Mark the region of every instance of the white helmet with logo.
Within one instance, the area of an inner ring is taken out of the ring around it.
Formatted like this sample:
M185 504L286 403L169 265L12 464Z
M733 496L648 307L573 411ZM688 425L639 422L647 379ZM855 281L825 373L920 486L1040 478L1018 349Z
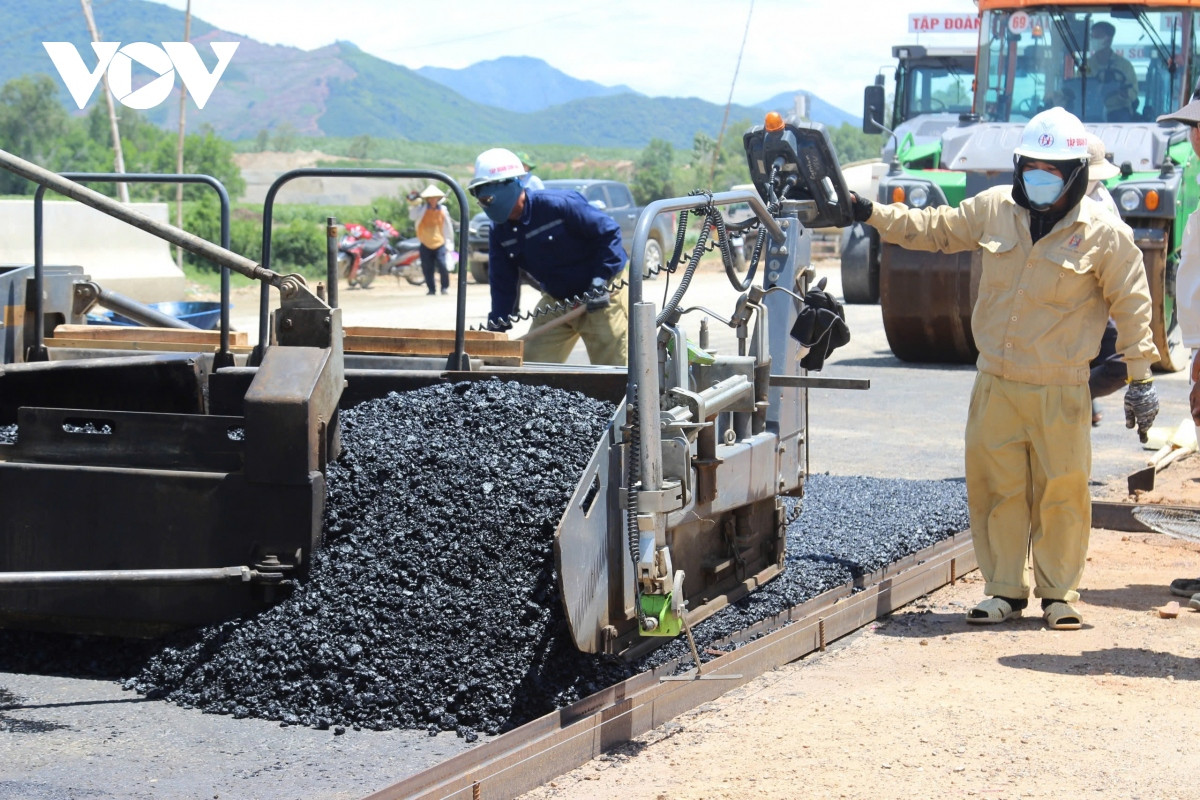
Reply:
M521 177L527 173L519 157L511 151L503 148L494 148L483 152L476 158L474 176L469 184L469 188L492 182Z
M1044 161L1064 161L1078 159L1088 159L1088 134L1082 122L1075 116L1061 107L1053 107L1037 114L1030 119L1022 132L1019 144L1014 151L1015 156Z

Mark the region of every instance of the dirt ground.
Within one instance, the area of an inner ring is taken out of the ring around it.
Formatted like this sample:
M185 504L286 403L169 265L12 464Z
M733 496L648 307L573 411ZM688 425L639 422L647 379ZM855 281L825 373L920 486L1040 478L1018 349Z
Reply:
M1048 631L1033 604L1022 619L997 626L967 626L962 616L981 597L982 579L977 571L815 654L775 670L525 795L526 800L620 797L666 800L762 797L861 798L1179 798L1194 792L1200 757L1190 743L1200 691L1200 613L1166 590L1171 578L1200 576L1200 542L1149 534L1094 530L1079 606L1086 623L1081 631ZM1142 502L1200 503L1200 457L1190 456L1166 467ZM1129 500L1117 485L1097 492L1112 500ZM1163 617L1158 611L1173 600L1182 604L1177 617Z

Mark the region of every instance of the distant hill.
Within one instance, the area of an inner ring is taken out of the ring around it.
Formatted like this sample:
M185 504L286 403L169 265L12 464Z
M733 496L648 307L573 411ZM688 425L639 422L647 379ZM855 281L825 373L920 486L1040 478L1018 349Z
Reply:
M689 149L697 132L717 136L725 107L694 98L650 98L627 89L574 79L536 58L502 58L455 70L415 71L368 54L347 41L310 51L267 44L219 30L193 15L191 40L210 68L215 61L209 42L238 41L240 46L203 110L188 105L187 119L190 130L206 124L228 139L242 139L287 124L303 136L359 136L429 142L555 144L641 148L653 138L665 139L678 148ZM41 0L37 3L0 2L0 30L4 30L4 57L0 59L0 84L23 74L44 72L63 85L41 43L48 40L73 42L90 64L89 39L78 0ZM104 41L179 41L183 36L184 12L141 0L95 4L94 13ZM810 95L811 119L835 127L854 118ZM156 124L175 127L178 117L178 93L146 114ZM729 122L758 121L764 109L737 105L729 110ZM59 98L72 113L79 113L64 86ZM143 68L135 83L156 77ZM98 90L91 103L102 102Z
M78 0L40 0L36 2L0 2L0 26L3 42L0 64L0 86L12 79L28 73L47 73L61 83L42 45L43 41L66 41L75 44L87 63L94 64L87 27ZM178 41L183 38L184 13L157 3L127 0L123 2L94 3L93 13L102 38L107 41ZM192 15L191 34L193 38L203 37L214 31L214 27ZM61 94L71 109L76 109L64 87Z
M793 109L797 95L802 95L807 97L809 119L820 122L828 127L835 128L840 127L844 122L856 127L861 127L862 121L861 116L855 116L822 100L810 92L798 90L797 91L781 93L755 105L765 111L777 111L785 115Z
M555 105L589 97L623 94L638 94L625 85L605 86L593 81L576 79L556 69L541 59L522 56L507 56L492 60L479 62L462 69L452 69L437 67L422 67L416 70L418 74L445 86L473 101L517 112L535 112Z

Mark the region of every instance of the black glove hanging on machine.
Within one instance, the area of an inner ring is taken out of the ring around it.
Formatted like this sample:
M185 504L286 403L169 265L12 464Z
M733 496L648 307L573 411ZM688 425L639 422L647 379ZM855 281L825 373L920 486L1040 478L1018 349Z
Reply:
M809 352L801 358L800 364L807 371L820 371L828 354L849 342L850 334L842 305L834 296L825 290L827 279L823 278L802 297L804 303L790 332L791 336L802 345L809 348Z

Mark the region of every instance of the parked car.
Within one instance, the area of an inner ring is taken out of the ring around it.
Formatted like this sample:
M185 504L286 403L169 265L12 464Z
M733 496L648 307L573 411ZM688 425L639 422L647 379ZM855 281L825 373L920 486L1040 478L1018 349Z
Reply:
M544 181L545 188L575 190L584 196L592 205L613 217L620 224L625 251L628 256L637 221L643 208L635 205L628 185L617 181L597 179L552 179ZM488 283L488 239L492 222L485 214L479 213L470 220L468 235L468 265L471 276L477 283ZM673 246L675 233L674 214L664 213L656 217L645 246L643 263L647 273L660 268L664 262L664 254L669 246Z

